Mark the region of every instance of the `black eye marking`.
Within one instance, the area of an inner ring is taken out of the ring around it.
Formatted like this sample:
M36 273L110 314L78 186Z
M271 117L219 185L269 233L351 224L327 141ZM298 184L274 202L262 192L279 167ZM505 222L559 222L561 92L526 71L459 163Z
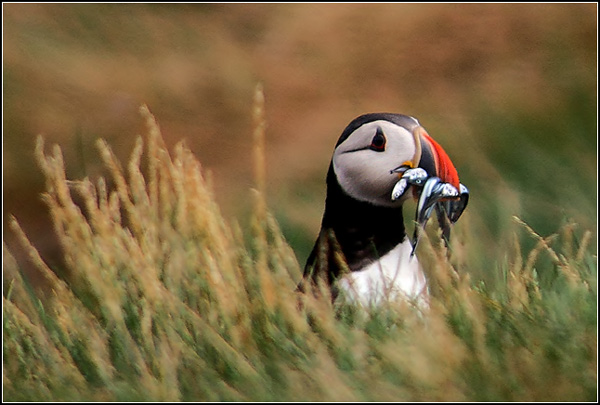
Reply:
M381 152L385 150L386 142L386 138L382 130L378 126L376 133L373 138L371 144L369 148L374 151Z

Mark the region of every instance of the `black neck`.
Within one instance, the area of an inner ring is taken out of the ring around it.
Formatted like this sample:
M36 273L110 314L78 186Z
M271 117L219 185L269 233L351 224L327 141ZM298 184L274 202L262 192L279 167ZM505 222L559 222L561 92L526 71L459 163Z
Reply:
M359 201L348 195L342 190L331 166L327 178L327 194L325 210L322 226L323 229L333 229L336 238L345 256L347 263L351 270L355 271L384 255L400 243L406 236L401 207L387 207L377 206L367 202Z

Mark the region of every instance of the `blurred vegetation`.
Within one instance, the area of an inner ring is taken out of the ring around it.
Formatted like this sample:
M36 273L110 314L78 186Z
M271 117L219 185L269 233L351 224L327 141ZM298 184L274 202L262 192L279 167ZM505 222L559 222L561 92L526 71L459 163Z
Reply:
M468 208L453 232L453 261L467 284L486 286L478 302L486 308L487 348L495 347L498 363L483 371L479 356L448 365L453 381L442 378L428 385L421 377L397 372L395 364L370 362L392 354L365 350L381 344L382 334L370 339L389 319L335 329L336 338L319 335L328 351L340 341L359 344L362 358L340 349L321 370L323 376L346 367L359 387L376 389L371 379L375 374L386 388L417 380L412 390L387 391L418 399L538 399L545 388L565 391L553 398L566 398L574 386L555 382L561 368L580 380L577 398L592 398L590 385L589 366L591 332L596 322L589 306L596 301L597 212L597 4L14 4L3 4L3 234L6 262L24 273L33 286L50 284L10 223L13 214L44 261L64 280L78 272L69 262L40 193L46 191L47 180L34 162L35 137L41 133L48 144L61 144L67 178L75 180L105 178L108 191L117 188L95 146L98 138L106 139L118 161L127 162L135 148L137 135L148 132L139 105L147 104L156 116L168 151L183 139L203 167L225 221L239 222L247 246L255 239L251 221L255 208L248 197L254 183L252 169L252 100L256 83L263 83L266 100L266 202L300 266L305 262L319 227L325 198L325 176L335 141L349 121L364 112L387 111L415 115L450 155L472 196ZM83 374L83 380L104 386L111 380L110 399L135 399L138 394L129 383L112 379L130 366L137 370L139 358L113 364L119 349L109 345L113 360L89 360L87 352L56 328L35 299L30 309L31 332L18 344L4 350L27 347L27 356L37 354L39 339L52 339L55 354ZM520 308L515 314L508 298L510 273L517 274L518 260L526 261L537 252L523 284L534 274L540 289L548 289L536 309ZM266 381L259 378L244 389L232 382L227 362L207 379L203 399L276 399L276 394L237 395ZM524 382L526 374L467 393L459 383L473 383L506 369L526 370L541 377ZM340 375L339 396L315 394L315 399L388 399L347 388L348 375ZM584 282L563 290L562 259L569 258L569 266ZM100 401L107 391L71 391L64 385L65 395L49 394L47 398L79 398L86 392ZM280 332L279 315L270 314L264 328ZM425 395L434 384L442 395L445 384L456 389L444 397ZM197 399L189 380L178 398ZM102 317L97 342L111 342ZM5 335L11 336L13 317L5 311ZM88 313L73 309L66 319L88 318ZM208 344L202 362L221 352ZM463 339L463 329L445 330L453 321L440 329ZM277 362L265 366L269 376L277 376ZM526 364L512 364L514 347ZM513 217L521 218L530 228L524 233ZM433 354L422 361L451 361ZM198 364L186 357L185 366L194 371ZM304 348L296 353L313 365ZM451 309L446 321L463 316ZM571 339L570 347L551 343ZM78 204L86 203L79 194L72 195ZM372 368L361 375L364 360ZM423 345L441 343L433 337ZM544 245L534 235L548 238Z
M44 181L32 162L34 139L39 134L63 147L69 177L96 177L103 171L93 145L98 136L108 140L121 160L126 160L143 125L137 109L147 103L157 115L167 144L172 146L183 137L214 179L216 195L227 217L245 217L249 210L246 195L250 184L251 114L248 107L257 81L265 85L267 127L268 200L301 262L307 257L320 223L325 192L324 179L333 146L346 123L364 112L385 111L413 114L448 151L473 197L463 225L476 235L488 257L496 257L512 215L518 215L545 235L570 219L588 229L597 223L597 34L597 5L589 4L168 4L3 4L4 65L3 92L4 200L3 227L9 214L15 214L46 258L53 262L56 242L48 231L50 222L39 196ZM6 234L7 243L14 245L12 237Z
M264 120L258 91L254 137L255 181L248 244L239 227L224 220L198 162L186 144L178 144L170 155L149 110L141 109L149 127L144 142L139 138L129 160L122 168L106 141L97 141L97 147L116 188L109 192L106 179L67 180L60 147L47 148L39 137L35 155L46 180L46 199L70 275L61 279L45 263L13 217L8 224L33 265L43 277L47 288L32 287L8 248L4 245L3 342L3 399L10 401L535 401L593 401L597 396L597 264L590 243L592 233L564 225L557 233L543 238L518 218L514 222L510 262L497 263L504 277L493 283L478 282L470 277L459 259L474 248L454 246L452 262L439 239L423 238L420 257L426 265L431 294L430 309L418 310L406 302L390 302L371 309L332 303L327 291L298 295L293 289L302 270L264 201ZM517 232L535 241L536 248L523 252L516 237ZM544 254L552 260L548 267L537 260ZM75 194L82 200L81 206L73 202ZM542 281L538 273L552 274Z

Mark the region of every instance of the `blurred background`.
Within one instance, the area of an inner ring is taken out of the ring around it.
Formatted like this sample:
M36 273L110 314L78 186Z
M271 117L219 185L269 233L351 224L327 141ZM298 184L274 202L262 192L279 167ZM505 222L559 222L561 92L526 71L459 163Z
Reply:
M6 216L14 215L50 264L58 263L59 252L41 195L45 184L33 156L36 135L44 135L47 147L55 142L63 148L69 179L104 175L95 144L97 138L106 138L123 163L129 158L136 137L146 132L138 107L146 103L156 117L169 147L184 139L214 180L215 192L225 216L246 226L252 177L252 96L257 83L263 83L266 100L268 203L303 266L319 229L325 195L325 176L333 148L344 127L355 117L366 112L396 112L415 116L450 155L471 195L470 205L454 232L460 243L472 246L464 259L471 270L485 275L493 261L502 260L510 243L513 215L517 215L545 236L570 220L594 232L594 247L597 235L597 4L3 4L3 238L18 256L12 235L6 229Z

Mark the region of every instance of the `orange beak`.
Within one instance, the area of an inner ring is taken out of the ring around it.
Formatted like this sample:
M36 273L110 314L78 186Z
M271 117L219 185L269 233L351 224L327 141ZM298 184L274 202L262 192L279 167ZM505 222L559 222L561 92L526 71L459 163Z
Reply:
M460 186L459 176L455 167L445 150L434 140L428 135L424 128L420 127L416 129L416 130L420 139L422 151L419 166L429 170L433 169L436 173L429 173L440 178L442 182L449 183L455 187L458 190ZM430 155L430 160L434 160L431 162L425 162Z

